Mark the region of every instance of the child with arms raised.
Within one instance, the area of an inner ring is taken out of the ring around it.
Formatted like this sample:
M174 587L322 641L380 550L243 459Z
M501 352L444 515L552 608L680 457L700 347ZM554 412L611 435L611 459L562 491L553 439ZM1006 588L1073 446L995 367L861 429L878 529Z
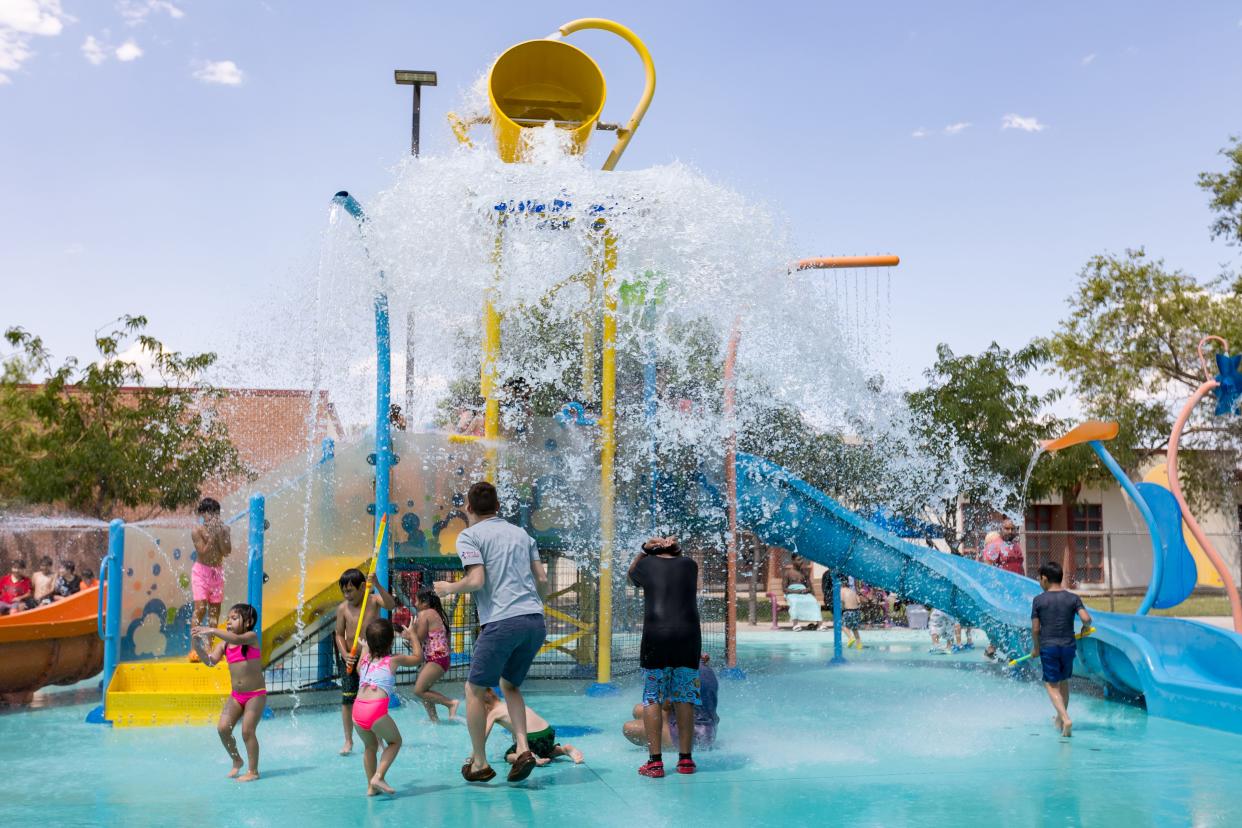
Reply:
M394 790L385 782L385 775L401 747L401 736L396 724L388 712L391 697L395 694L395 668L417 666L422 660L421 647L411 627L405 627L401 635L411 645L412 653L408 655L393 655L392 650L395 637L394 627L389 620L381 618L371 622L365 629L366 644L357 666L359 689L352 707L353 721L364 744L363 765L368 781L367 796L378 793L393 794ZM384 742L383 752L379 753L380 741Z
M257 739L257 727L266 706L266 694L258 636L255 630L258 618L257 610L249 604L236 604L229 610L224 631L208 626L196 626L191 629L191 642L202 663L212 667L222 659L228 661L232 691L224 706L218 725L218 734L232 761L232 769L228 776L246 782L258 780L259 746ZM246 748L248 765L247 773L239 776L243 763L233 732L238 720L242 720L242 736ZM220 639L208 652L206 644L212 637Z
M415 603L418 612L414 622L414 630L423 647L424 663L419 672L414 691L415 695L422 701L431 721L438 722L437 704L447 707L449 719L455 718L460 702L455 699L451 699L431 688L450 668L449 622L439 597L430 587L424 587L416 594Z
M362 625L363 629L380 617L380 609L394 610L397 605L395 598L375 580L373 575L369 580L357 567L343 571L338 581L343 597L336 611L334 636L342 689L341 712L344 742L339 755L347 755L353 750L353 726L352 709L358 690L357 654L351 655L354 634L359 628L359 618L364 598L373 588L380 602L367 601L366 616Z
M1052 722L1065 738L1072 735L1072 723L1068 711L1070 693L1069 683L1076 654L1076 641L1074 631L1074 616L1081 618L1084 630L1091 625L1092 620L1080 597L1062 586L1063 576L1062 567L1053 560L1041 565L1039 571L1041 587L1045 590L1032 601L1032 657L1040 659L1045 688L1056 712Z

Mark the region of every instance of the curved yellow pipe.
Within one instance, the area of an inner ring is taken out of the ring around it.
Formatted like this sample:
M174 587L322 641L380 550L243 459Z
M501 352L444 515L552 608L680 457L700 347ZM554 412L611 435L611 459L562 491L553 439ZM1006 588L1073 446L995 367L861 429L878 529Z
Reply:
M629 28L610 20L599 18L582 18L562 25L549 39L558 39L586 29L596 29L613 33L624 39L635 49L643 63L646 78L644 90L639 102L626 125L617 129L617 142L601 169L608 171L613 170L627 147L652 101L656 84L656 75L651 54L643 42Z

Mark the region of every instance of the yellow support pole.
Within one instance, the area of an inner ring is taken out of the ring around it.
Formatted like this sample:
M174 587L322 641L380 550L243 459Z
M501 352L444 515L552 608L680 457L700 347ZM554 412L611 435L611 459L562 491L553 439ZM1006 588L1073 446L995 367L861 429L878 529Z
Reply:
M582 326L582 342L581 383L580 390L582 403L587 406L594 397L596 346L596 337L594 321L595 313L595 291L593 287L588 303L588 309L583 319Z
M614 466L616 449L615 426L617 303L613 285L617 259L615 239L610 230L604 229L602 272L603 305L601 377L601 414L599 421L601 443L600 514L601 543L598 606L598 641L597 682L602 685L610 684L611 668L612 565L615 525L614 518L615 496Z
M500 316L493 303L491 290L484 302L482 352L480 388L485 401L484 420L484 436L485 479L495 484L497 480L497 447L499 435L499 404L496 392L497 363L499 359L501 343ZM496 274L496 281L499 282L502 244L502 233L499 229L496 236L493 258Z

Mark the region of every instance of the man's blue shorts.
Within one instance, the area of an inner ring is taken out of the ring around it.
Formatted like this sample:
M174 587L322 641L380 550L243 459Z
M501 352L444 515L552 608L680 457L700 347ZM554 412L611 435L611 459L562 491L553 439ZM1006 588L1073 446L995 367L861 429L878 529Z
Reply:
M546 629L543 614L533 613L491 622L483 626L474 644L468 678L468 682L477 687L495 687L502 678L514 686L520 686L546 638Z
M1040 647L1040 656L1044 682L1055 683L1071 679L1076 652L1076 645L1062 646L1053 645Z
M701 704L700 674L698 668L679 667L670 668L644 669L643 705L661 704L666 701L677 703L690 703L697 706Z

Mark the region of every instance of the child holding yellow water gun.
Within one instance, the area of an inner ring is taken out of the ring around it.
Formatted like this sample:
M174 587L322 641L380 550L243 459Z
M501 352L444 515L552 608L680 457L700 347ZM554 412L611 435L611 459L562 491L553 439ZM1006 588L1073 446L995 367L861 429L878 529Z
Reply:
M401 747L401 735L395 722L389 714L389 704L396 691L396 668L417 666L423 659L421 646L411 627L403 627L402 636L411 647L411 654L392 654L396 632L389 619L378 618L366 626L363 653L357 664L360 686L352 711L353 722L364 744L363 765L368 782L367 795L372 796L378 793L393 794L395 790L385 782L385 776Z
M344 743L339 753L346 756L353 750L353 707L360 686L356 667L358 655L354 649L357 631L365 628L380 617L380 609L394 610L397 605L395 598L378 582L373 572L367 577L357 567L344 570L339 579L339 585L344 599L337 608L334 634L342 692L341 707ZM373 590L379 602L363 601Z
M1039 570L1041 587L1045 591L1034 598L1032 605L1032 658L1040 658L1044 685L1055 710L1054 725L1065 737L1071 737L1072 725L1068 712L1070 694L1069 685L1076 653L1076 638L1074 632L1074 616L1078 616L1083 623L1084 635L1089 631L1092 620L1080 597L1062 586L1063 576L1062 567L1053 560L1042 565Z

